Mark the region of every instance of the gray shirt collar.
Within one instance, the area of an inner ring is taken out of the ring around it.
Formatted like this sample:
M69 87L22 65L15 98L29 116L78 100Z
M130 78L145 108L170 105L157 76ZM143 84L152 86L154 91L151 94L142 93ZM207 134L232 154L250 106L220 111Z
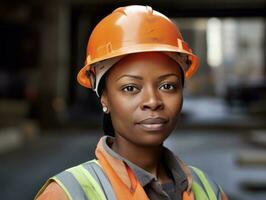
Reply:
M152 181L157 179L155 176L136 165L125 158L118 154L109 147L108 143L113 143L111 142L115 139L112 137L108 136L104 136L104 141L103 146L106 152L112 156L113 157L123 161L132 169L138 180L142 186L143 187L144 187ZM171 174L173 178L174 183L183 190L185 190L187 186L187 178L176 159L175 155L168 149L164 146L163 160L165 163L165 165Z

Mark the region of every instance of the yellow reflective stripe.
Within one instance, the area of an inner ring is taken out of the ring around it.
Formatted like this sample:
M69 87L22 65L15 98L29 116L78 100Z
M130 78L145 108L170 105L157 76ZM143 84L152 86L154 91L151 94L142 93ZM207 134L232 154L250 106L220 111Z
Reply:
M111 184L107 176L100 165L100 164L97 160L93 160L83 164L82 165L94 178L101 187L105 196L108 200L117 200L115 193Z
M53 177L50 179L56 181L56 183L60 185L60 186L64 191L68 197L70 199L68 200L73 200L72 196L70 194L64 185L60 180L55 177Z
M192 186L192 190L196 200L209 200L206 194L201 186L197 183L193 181Z
M73 175L79 183L81 186L87 198L91 200L106 200L105 196L101 188L97 182L96 182L92 176L83 166L79 165L79 166L72 168L68 169L67 171L68 171L73 174Z
M196 173L203 185L205 190L206 190L207 194L209 198L209 200L217 200L216 196L213 191L212 188L209 183L207 179L202 171L194 167L191 167L195 173Z

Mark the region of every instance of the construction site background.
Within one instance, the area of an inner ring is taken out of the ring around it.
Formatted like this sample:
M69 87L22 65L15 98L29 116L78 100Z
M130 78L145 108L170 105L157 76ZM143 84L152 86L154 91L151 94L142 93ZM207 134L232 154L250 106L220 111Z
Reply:
M175 130L164 144L174 151L187 164L199 167L220 183L231 200L264 200L266 195L266 76L265 53L265 0L178 0L123 1L101 0L87 0L21 1L0 1L0 195L3 200L32 199L44 182L48 178L65 169L94 158L94 150L98 140L103 134L102 127L102 113L96 94L78 85L76 75L84 63L87 41L91 31L101 18L120 6L135 4L149 5L171 18L179 27L184 38L201 60L200 69L194 77L185 83L183 110Z

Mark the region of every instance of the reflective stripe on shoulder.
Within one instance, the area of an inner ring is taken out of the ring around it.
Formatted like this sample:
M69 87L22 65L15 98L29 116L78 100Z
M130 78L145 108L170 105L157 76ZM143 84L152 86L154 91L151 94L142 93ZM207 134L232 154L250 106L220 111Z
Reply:
M53 180L57 182L65 192L70 200L107 200L105 199L112 200L116 200L116 196L111 185L108 178L105 174L101 167L96 160L90 161L66 170L55 176L49 179L49 182Z
M88 200L106 200L105 196L100 186L93 177L82 165L78 165L78 166L71 168L67 170L66 171L70 172L75 178L79 183L83 190Z
M190 166L190 167L192 170L193 179L194 184L202 188L202 192L205 192L208 197L207 198L207 199L212 200L217 200L217 196L220 199L219 189L213 181L212 181L206 177L204 173L199 169L195 167ZM195 191L195 195L197 195L196 192L200 192L199 191L198 189L197 191ZM193 184L192 186L192 190L193 189L195 189L195 187L193 188ZM200 189L198 187L196 188Z
M53 180L57 182L65 192L70 200L80 199L81 200L87 200L86 196L82 188L78 182L75 178L71 173L67 171L64 171L59 174L51 178Z
M88 170L88 171L98 183L101 187L102 188L105 195L108 200L116 200L116 196L113 189L111 184L108 178L97 161L96 160L92 160L92 161L87 162L83 164L82 164L85 169Z
M209 200L208 196L207 196L205 191L203 190L202 186L200 186L197 182L193 181L192 186L192 190L195 197L195 200Z
M211 186L211 187L213 191L216 196L217 200L221 200L222 198L221 192L223 191L221 187L214 182L213 179L212 179L207 175L209 174L204 173L205 176Z

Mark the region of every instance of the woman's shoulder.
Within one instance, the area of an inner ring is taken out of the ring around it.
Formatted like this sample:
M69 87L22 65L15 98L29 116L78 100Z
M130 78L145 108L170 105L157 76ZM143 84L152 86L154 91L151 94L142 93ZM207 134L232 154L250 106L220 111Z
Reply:
M215 199L228 200L227 196L220 185L210 176L205 172L202 170L198 168L193 166L189 166L189 168L191 171L193 181L192 182L192 191L197 191L202 190L209 198L210 199Z
M81 200L96 199L105 199L104 197L107 193L109 199L115 199L115 195L112 189L111 184L105 173L97 160L92 160L67 169L52 177L47 181L36 196L35 199L39 200L54 199L58 199L62 200L69 199L77 199ZM62 192L65 195L61 195ZM56 197L59 196L60 198Z
M37 200L68 200L67 194L65 192L61 186L54 181L51 181L47 186L36 199Z
M55 199L64 200L71 199L70 196L69 192L75 191L75 195L79 196L78 191L83 197L83 191L81 187L80 186L80 179L82 182L82 180L85 175L88 180L90 177L92 182L95 178L93 172L94 172L98 165L96 160L91 160L89 161L88 161L62 171L54 176L49 178L37 194L35 198L37 200L51 200Z
M176 160L183 171L186 175L188 182L188 188L193 191L202 191L207 192L207 196L212 197L214 197L210 199L219 199L226 200L228 199L222 188L212 177L208 175L208 173L201 169L197 167L185 164L177 155L174 155Z

